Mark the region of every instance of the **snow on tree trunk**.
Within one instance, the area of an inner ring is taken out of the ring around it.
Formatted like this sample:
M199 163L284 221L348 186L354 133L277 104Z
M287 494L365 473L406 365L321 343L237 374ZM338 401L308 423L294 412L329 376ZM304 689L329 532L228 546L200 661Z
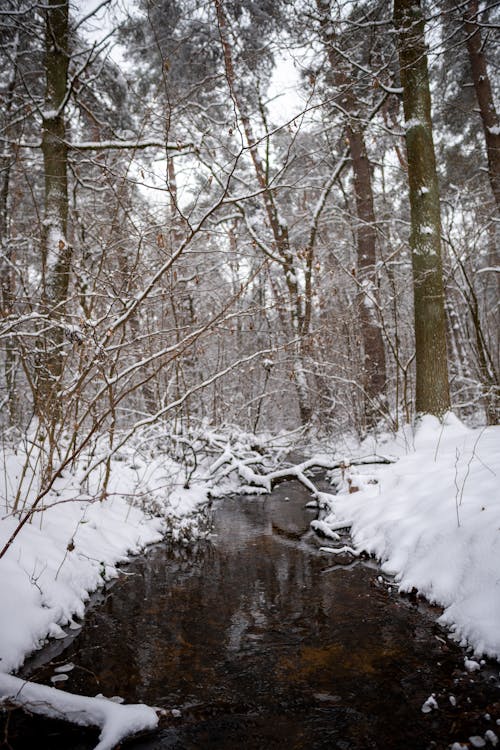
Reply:
M10 240L8 215L11 171L15 160L13 147L6 139L2 146L0 158L0 277L2 317L9 315L13 312L16 294L14 277L12 267L13 244ZM9 421L12 426L16 424L17 416L16 374L18 355L16 341L9 336L5 344L5 352L4 373L8 404ZM16 32L11 52L12 68L7 78L7 84L4 90L3 113L6 125L5 132L10 134L12 126L9 127L12 116L15 89L17 82L17 65L20 52L19 32Z
M404 106L411 218L410 244L412 253L416 358L416 412L442 416L450 407L449 387L446 342L446 325L442 271L439 190L436 170L431 118L431 107L423 17L420 0L395 0L394 11L395 24L398 31L398 46Z

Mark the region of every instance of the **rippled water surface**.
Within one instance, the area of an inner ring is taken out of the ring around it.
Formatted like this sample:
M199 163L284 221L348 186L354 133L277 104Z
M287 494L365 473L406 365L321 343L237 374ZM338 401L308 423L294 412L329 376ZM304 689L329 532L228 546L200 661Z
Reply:
M221 501L215 509L213 536L193 549L176 549L163 543L125 568L123 576L92 603L82 631L72 642L57 643L31 661L26 672L49 684L57 666L71 662L76 666L57 687L79 693L117 695L129 702L143 702L166 709L158 731L123 743L129 748L283 748L402 749L447 748L453 742L496 729L500 737L500 695L497 664L486 667L474 678L463 670L463 654L434 622L439 612L400 596L382 579L374 563L336 558L319 550L322 542L308 530L314 513L304 508L309 496L299 485L287 483L265 498L237 498ZM14 750L36 747L88 749L96 735L74 730L56 722L20 718L15 711L7 728L7 739ZM421 712L421 705L434 692L440 708L427 716Z

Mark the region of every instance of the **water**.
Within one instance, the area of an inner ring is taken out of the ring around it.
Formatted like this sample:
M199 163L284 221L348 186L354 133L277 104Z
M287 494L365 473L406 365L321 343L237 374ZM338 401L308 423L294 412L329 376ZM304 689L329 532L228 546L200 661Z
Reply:
M59 688L90 695L122 696L127 702L143 702L165 709L158 731L123 743L128 748L215 748L338 748L343 750L448 748L451 742L499 729L494 720L500 717L499 665L491 665L472 677L463 670L463 654L435 623L438 611L398 595L371 561L340 560L318 550L322 543L308 528L314 513L303 508L309 497L301 486L289 482L265 498L237 498L221 501L215 512L212 538L189 550L161 544L123 569L125 574L96 598L88 613L81 633L36 655L24 672L48 684L56 666L71 662L76 665ZM40 747L40 737L49 748L90 748L96 735L55 722L13 715L6 729L12 750ZM420 706L434 692L440 709L424 716Z

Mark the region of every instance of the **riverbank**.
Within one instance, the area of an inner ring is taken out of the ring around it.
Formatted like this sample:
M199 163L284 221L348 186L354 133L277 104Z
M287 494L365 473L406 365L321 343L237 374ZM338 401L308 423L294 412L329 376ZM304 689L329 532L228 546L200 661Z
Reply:
M339 493L331 504L331 512L324 520L331 528L343 521L349 522L355 552L364 551L377 557L382 562L382 570L394 576L400 592L415 592L445 609L438 622L449 628L450 635L463 646L470 648L477 659L484 655L500 660L500 427L469 429L450 413L442 424L435 418L425 417L416 431L406 430L377 444L369 440L369 450L392 454L398 459L393 465L382 467L353 467L336 476Z
M42 501L37 501L44 486L44 448L28 442L0 450L0 485L3 497L0 521L0 551L11 541L0 563L0 674L20 669L26 656L43 645L47 639L65 636L62 628L78 628L91 592L118 575L120 565L148 546L166 537L181 544L190 542L207 532L201 510L208 502L210 494L237 492L240 481L235 474L229 475L225 462L228 450L253 464L269 461L271 466L283 449L268 448L269 440L257 438L235 430L216 431L204 425L192 432L178 435L167 432L167 426L158 425L154 430L138 434L135 439L110 454L108 439L104 439L57 476Z

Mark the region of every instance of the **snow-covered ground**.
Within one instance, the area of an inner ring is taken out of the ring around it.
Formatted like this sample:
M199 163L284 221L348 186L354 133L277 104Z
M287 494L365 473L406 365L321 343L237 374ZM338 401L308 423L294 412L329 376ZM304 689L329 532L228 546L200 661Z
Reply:
M416 590L428 600L444 608L440 620L460 643L471 648L477 657L484 655L500 659L500 427L469 429L449 413L443 423L432 417L426 416L415 431L409 429L375 444L371 441L366 451L398 456L397 463L382 467L353 467L339 480L340 493L331 500L332 512L325 520L330 527L338 527L342 521L350 521L353 546L357 552L363 550L381 559L385 573L394 575L400 591Z

